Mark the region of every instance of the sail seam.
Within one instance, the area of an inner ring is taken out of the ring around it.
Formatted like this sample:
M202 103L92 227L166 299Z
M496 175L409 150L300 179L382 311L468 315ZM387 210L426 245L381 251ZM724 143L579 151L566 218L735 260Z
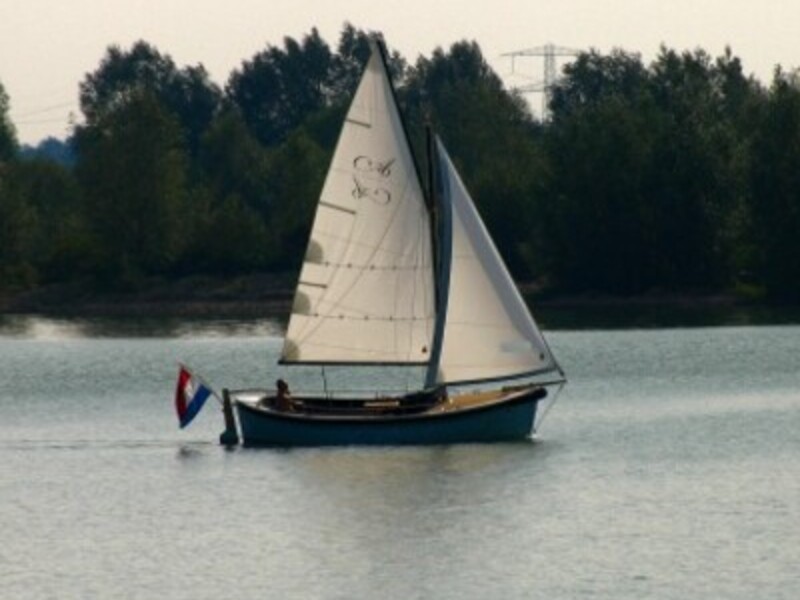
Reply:
M319 348L353 351L366 356L375 356L383 354L387 354L384 350L350 346L335 344L327 344L311 342L307 345ZM399 361L389 361L383 360L380 362L401 362ZM346 361L337 361L340 362L348 362Z
M396 251L385 248L380 248L374 244L369 244L362 242L351 241L351 238L323 230L314 231L315 235L329 238L333 240L345 243L350 245L373 250L379 250L383 253L401 256L407 256L407 253L402 251Z
M314 313L296 312L291 313L303 316L308 316L317 319L336 321L342 320L351 321L357 321L361 322L368 321L393 322L403 322L407 323L416 322L426 322L430 319L426 317L386 317L370 315L364 312L362 316L346 315L335 315Z
M416 271L429 268L418 264L380 266L363 264L339 263L325 261L321 262L309 261L304 261L304 263L309 264L340 269L349 269L363 271Z

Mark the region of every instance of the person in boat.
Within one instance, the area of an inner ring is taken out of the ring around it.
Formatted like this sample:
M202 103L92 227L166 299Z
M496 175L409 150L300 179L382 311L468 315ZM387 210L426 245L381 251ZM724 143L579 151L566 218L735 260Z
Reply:
M282 379L278 379L276 382L275 409L282 411L291 411L293 408L293 404L289 387L286 381Z

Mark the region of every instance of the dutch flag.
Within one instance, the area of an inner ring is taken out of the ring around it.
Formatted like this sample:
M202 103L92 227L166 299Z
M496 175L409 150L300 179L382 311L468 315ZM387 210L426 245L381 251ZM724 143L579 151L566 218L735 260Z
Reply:
M192 373L185 366L180 365L177 383L175 399L175 404L181 428L185 427L191 422L201 409L210 395L216 395L209 386L204 383L201 379Z

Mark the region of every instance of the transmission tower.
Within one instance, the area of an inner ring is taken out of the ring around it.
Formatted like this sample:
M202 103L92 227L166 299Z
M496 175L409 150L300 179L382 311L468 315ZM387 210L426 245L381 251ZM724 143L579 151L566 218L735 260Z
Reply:
M556 58L561 57L573 57L578 55L580 51L569 48L558 46L550 43L541 46L502 54L501 56L511 58L511 72L515 74L516 59L522 57L543 57L544 67L544 75L543 80L530 84L513 87L521 93L542 92L542 119L546 120L549 116L549 105L553 86L557 79L557 71Z

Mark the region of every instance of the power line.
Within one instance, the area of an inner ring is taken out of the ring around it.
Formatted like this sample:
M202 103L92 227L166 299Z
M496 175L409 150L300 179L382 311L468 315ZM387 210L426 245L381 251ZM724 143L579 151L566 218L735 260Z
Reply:
M24 120L11 119L15 125L30 125L50 123L59 122L63 122L66 120L64 116L60 116L58 117L51 117L40 119L30 119Z
M15 115L13 109L11 112L13 118L17 119L24 118L54 111L60 109L70 107L77 107L77 103L74 101L70 101L66 102L63 102L56 104L43 107L38 109L30 110Z

